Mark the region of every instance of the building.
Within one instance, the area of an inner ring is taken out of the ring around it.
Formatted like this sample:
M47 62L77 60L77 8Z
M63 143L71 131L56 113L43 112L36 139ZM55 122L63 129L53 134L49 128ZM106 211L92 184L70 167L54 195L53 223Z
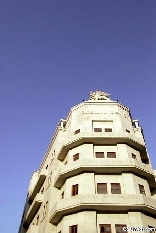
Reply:
M20 233L105 233L125 232L125 227L156 227L156 171L153 170L147 150L142 129L139 125L138 120L132 120L129 108L118 102L110 100L109 94L100 91L90 92L90 99L77 105L72 108L66 120L60 120L50 144L41 164L39 170L34 172L30 181L29 189L19 232ZM142 233L147 231L142 229Z

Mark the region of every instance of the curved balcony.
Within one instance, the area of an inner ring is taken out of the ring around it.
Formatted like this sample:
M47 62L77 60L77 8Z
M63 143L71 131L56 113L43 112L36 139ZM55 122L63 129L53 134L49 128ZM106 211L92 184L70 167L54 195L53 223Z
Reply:
M33 191L29 193L29 203L31 203L34 199L36 195L39 191L43 184L48 174L48 171L46 169L42 169L40 173L38 173L38 177L37 180L34 185Z
M58 153L58 159L62 161L63 161L68 151L69 150L80 145L84 143L92 143L98 145L105 145L103 144L111 145L115 145L119 143L126 144L135 148L139 150L140 151L146 151L145 144L143 140L139 138L132 134L125 132L88 132L82 133L80 132L79 134L71 136L65 140ZM145 155L143 154L144 157L146 157L146 152Z
M33 219L40 207L43 201L43 194L39 193L38 193L35 198L28 211L26 215L26 216L25 220L24 225L29 225Z
M76 161L61 168L58 172L55 179L54 184L55 187L60 189L64 183L67 178L77 175L83 172L93 172L97 174L107 174L111 173L120 174L123 172L132 172L139 175L144 177L148 180L151 187L155 187L156 184L154 180L154 175L151 167L150 166L133 159L128 159L108 158L110 159L105 158L101 159L97 158L93 158L87 159L89 158L83 158L85 159L80 159Z
M95 194L89 195L78 195L74 197L71 198L58 201L51 210L50 213L50 217L49 222L53 224L58 224L64 215L72 214L73 213L79 211L87 210L106 211L131 211L129 210L138 211L145 211L150 213L156 216L156 200L151 197L147 197L143 195L139 194L137 195L125 194L127 195L119 194Z

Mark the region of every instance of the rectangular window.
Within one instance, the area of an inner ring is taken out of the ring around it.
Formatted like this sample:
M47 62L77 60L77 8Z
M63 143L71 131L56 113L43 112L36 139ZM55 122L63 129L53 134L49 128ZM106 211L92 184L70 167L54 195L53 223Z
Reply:
M123 233L128 231L123 230L125 226L126 227L128 226L126 225L119 225L117 224L115 225L116 233Z
M105 128L105 132L112 132L112 128Z
M139 186L140 194L144 194L146 197L146 195L145 191L144 186L139 184Z
M37 216L36 225L40 224L39 223L39 215Z
M78 233L78 229L77 225L72 225L74 226L70 226L69 229L69 233Z
M75 161L79 159L79 153L78 153L74 155L73 156L73 161Z
M78 195L78 184L74 185L72 187L72 196Z
M136 160L137 160L137 159L136 155L132 153L132 158Z
M107 183L97 183L97 193L100 194L107 194Z
M104 158L104 152L95 152L96 159L97 158Z
M116 152L107 152L107 158L116 158Z
M94 132L102 132L102 128L94 128Z
M74 134L75 135L79 133L80 133L80 129L79 129L75 131Z
M101 224L99 225L100 229L100 233L111 233L111 225L109 224Z
M114 194L121 194L121 190L120 183L111 183L111 193Z

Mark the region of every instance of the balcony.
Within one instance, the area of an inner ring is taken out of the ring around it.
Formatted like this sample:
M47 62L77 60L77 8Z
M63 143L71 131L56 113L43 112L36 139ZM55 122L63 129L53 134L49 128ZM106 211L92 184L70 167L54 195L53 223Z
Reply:
M61 168L58 172L55 179L54 184L55 187L60 189L64 183L67 178L77 175L83 172L93 172L97 174L109 174L111 170L111 174L115 173L116 174L120 174L123 172L131 172L139 175L146 178L148 180L151 187L155 187L155 184L153 172L151 167L150 166L133 159L125 159L111 158L107 159L107 158L102 159L98 158L93 158L87 159L89 158L83 158L85 159L80 159L76 161Z
M71 136L65 140L63 145L61 147L59 152L58 153L58 159L62 161L63 161L66 155L69 150L80 145L84 143L92 143L98 145L105 145L103 144L111 145L115 145L119 143L126 144L133 147L134 148L138 149L140 151L144 151L145 153L145 144L143 140L138 138L134 135L126 132L88 132L82 133L80 132L79 134Z
M31 222L39 209L43 201L43 194L38 193L35 198L28 211L26 215L26 216L25 220L24 225L27 225L28 226Z
M27 233L38 233L38 226L36 225L31 225L28 230Z
M123 195L123 194L93 194L89 195L78 195L74 197L71 198L58 201L51 210L50 213L50 217L49 222L53 224L58 224L64 215L72 214L73 213L79 211L87 210L106 211L140 211L145 211L150 213L156 216L156 200L151 197L147 197L143 195L139 194L138 195L130 194Z
M41 170L42 171L38 174L38 178L37 181L34 186L33 190L30 194L29 192L29 204L30 202L31 204L34 199L36 195L39 191L45 180L48 174L48 171L45 169Z

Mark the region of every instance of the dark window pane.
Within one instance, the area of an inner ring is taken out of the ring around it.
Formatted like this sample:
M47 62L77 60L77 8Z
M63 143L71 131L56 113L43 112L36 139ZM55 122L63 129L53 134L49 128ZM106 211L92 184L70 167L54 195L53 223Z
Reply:
M107 158L116 158L116 152L107 152Z
M97 152L95 153L96 157L97 158L104 158L104 152Z
M105 128L105 132L112 132L112 128Z
M102 128L94 128L94 132L102 132Z

